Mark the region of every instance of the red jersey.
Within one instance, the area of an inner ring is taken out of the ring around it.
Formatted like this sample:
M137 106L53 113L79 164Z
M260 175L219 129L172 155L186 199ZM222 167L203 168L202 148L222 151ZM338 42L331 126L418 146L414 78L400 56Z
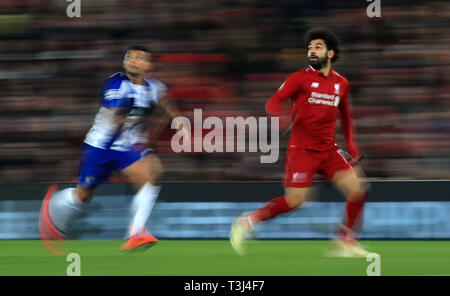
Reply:
M352 127L348 100L349 86L348 81L341 75L330 69L329 75L325 76L319 71L310 66L291 75L287 79L269 100L266 105L266 111L271 115L279 115L281 102L291 98L291 112L293 123L291 135L288 148L304 148L319 151L328 151L336 148L335 133L336 121L339 109L341 116L341 125L343 134L347 145L347 149L350 155L356 158L360 155L353 142Z

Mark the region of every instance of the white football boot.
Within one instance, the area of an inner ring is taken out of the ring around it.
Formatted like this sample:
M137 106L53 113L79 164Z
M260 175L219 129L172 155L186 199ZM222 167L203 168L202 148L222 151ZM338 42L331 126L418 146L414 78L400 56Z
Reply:
M232 224L230 233L229 237L231 245L238 255L243 256L246 254L244 246L244 241L247 240L251 233L252 229L251 223L249 219L248 215L241 215L234 220Z

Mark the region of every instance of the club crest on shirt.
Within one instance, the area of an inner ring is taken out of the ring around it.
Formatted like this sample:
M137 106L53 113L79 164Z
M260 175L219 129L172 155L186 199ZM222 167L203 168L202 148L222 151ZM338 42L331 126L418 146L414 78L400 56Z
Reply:
M97 179L93 176L86 176L84 182L86 186L88 186L92 185L96 180Z
M319 87L319 83L317 82L312 82L311 87L312 88L318 88Z
M335 83L334 86L334 94L339 95L340 93L340 85L339 83Z

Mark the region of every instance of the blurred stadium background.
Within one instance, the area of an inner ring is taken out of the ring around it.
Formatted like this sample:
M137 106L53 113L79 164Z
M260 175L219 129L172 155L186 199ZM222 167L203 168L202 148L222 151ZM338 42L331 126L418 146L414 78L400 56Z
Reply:
M80 146L98 108L102 84L107 77L120 70L124 51L130 44L141 44L153 49L156 58L154 75L168 85L172 99L187 116L192 116L193 108L203 108L203 116L265 116L264 104L288 75L305 66L306 58L302 34L312 26L327 26L339 36L343 50L342 59L333 67L350 81L352 106L358 146L365 156L363 167L374 188L371 200L384 204L369 203L367 223L373 227L368 237L381 238L450 238L449 208L450 150L450 76L449 31L450 3L446 1L381 1L381 18L369 18L366 13L367 1L263 0L210 1L206 0L111 0L81 1L81 18L68 18L65 10L70 3L63 0L1 0L0 5L0 180L2 190L0 204L1 238L37 238L37 214L46 184L71 182L76 177ZM198 153L174 154L170 147L171 132L169 124L165 132L150 141L164 163L166 185L151 221L157 235L164 237L188 237L225 238L234 215L257 205L237 202L263 202L279 191L287 137L281 139L280 160L275 164L260 164L258 153ZM132 191L126 184L108 184L98 193L111 198L95 198L85 223L80 225L80 238L121 238L126 222L124 214ZM342 215L332 203L336 192L323 195L326 202L310 207L298 216L288 216L268 227L265 237L282 233L282 238L327 238ZM222 188L231 198L218 198L217 192L204 189L203 185L223 181L234 182L234 187ZM257 183L242 189L242 181L263 182L265 190ZM185 186L198 186L188 190L172 185L185 181ZM309 226L299 234L298 224ZM410 180L400 184L394 180ZM426 179L431 182L413 182Z
M450 5L447 1L396 1L382 1L382 18L369 18L366 14L367 1L253 0L228 1L180 0L167 1L111 0L81 1L81 18L68 18L65 10L70 3L63 0L2 0L0 4L0 113L0 182L68 181L76 176L80 144L97 111L102 84L107 77L120 70L124 51L131 43L144 44L156 52L158 61L155 75L169 86L174 100L187 115L195 108L203 108L203 116L265 116L264 104L287 76L305 66L305 49L302 39L303 33L312 26L328 26L340 37L343 49L342 59L333 67L349 79L358 144L365 155L364 168L369 178L418 179L448 179L450 175L450 96L449 86L450 56L449 52L450 38L448 24ZM283 156L276 165L265 165L262 171L256 153L224 153L175 156L170 147L170 128L158 139L152 139L152 143L165 164L165 180L279 180L282 172ZM284 138L280 144L282 157L288 139Z

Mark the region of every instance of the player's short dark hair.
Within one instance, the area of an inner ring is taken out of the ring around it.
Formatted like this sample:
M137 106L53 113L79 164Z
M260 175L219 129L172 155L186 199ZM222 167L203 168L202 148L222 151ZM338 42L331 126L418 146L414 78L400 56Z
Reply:
M304 40L307 48L312 39L313 40L320 39L324 40L327 48L327 50L332 50L334 51L334 55L332 59L331 58L331 62L334 62L338 60L340 51L339 46L339 41L335 34L326 28L320 27L316 28L313 28L307 31L305 35Z
M140 45L133 45L129 47L128 47L126 51L127 53L130 50L136 50L145 52L150 54L152 53L147 47Z

